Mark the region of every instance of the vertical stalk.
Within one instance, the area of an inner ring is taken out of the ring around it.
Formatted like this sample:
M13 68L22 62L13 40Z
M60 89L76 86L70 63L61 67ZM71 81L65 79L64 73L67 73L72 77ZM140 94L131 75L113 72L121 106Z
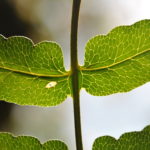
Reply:
M80 110L79 90L79 86L78 71L78 63L77 48L77 44L78 22L80 6L81 0L73 0L72 16L71 29L71 61L72 79L73 96L74 114L75 131L76 145L76 149L79 150L83 150L82 139L81 127Z

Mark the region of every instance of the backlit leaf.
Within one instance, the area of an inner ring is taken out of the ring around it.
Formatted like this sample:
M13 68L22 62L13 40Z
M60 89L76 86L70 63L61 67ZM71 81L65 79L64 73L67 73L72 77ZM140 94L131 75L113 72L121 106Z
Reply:
M145 83L150 81L150 20L144 20L134 24L130 26L121 26L114 29L107 35L100 35L95 37L88 42L86 46L84 66L80 67L81 71L81 87L85 88L87 92L93 95L100 96L112 94L114 93L125 92L129 91Z
M7 39L0 35L0 99L3 100L14 103L25 105L51 106L59 104L65 100L68 95L71 95L71 88L70 81L69 72L66 72L64 66L63 61L63 57L61 49L59 45L53 42L44 42L34 45L33 45L32 41L27 38L23 37L12 37Z
M149 150L150 148L150 125L143 130L144 131L138 132L132 132L123 134L117 141L115 138L108 136L104 136L96 139L93 145L93 146L92 150Z
M15 137L10 134L6 133L0 133L0 150L68 150L67 146L62 142L57 140L55 140L49 141L43 144L40 143L36 138L25 136L21 136Z

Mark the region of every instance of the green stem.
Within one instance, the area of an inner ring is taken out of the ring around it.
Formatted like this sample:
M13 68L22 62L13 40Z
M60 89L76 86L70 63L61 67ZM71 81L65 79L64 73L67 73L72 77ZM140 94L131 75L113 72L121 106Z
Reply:
M78 64L77 47L77 40L78 26L78 22L80 6L81 0L73 0L72 18L71 27L71 62L72 80L73 96L74 114L75 129L76 145L76 149L79 150L83 150L82 139L81 125L80 112L80 108L79 91L79 87L78 70Z

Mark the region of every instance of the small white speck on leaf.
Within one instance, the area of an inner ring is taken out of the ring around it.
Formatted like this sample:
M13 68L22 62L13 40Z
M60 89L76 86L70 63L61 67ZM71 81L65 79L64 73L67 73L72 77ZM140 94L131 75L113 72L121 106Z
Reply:
M57 82L53 81L49 82L46 86L46 88L51 88L56 86L57 84Z

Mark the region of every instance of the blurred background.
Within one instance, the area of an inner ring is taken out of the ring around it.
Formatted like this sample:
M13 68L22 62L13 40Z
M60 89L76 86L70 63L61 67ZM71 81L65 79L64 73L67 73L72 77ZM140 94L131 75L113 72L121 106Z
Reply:
M91 150L92 145L95 138L105 135L110 135L119 138L119 136L125 132L142 130L145 126L150 124L150 83L148 83L128 93L117 94L104 97L97 97L89 95L83 89L81 92L81 105L82 125L84 149L87 150ZM72 1L70 0L0 0L0 34L6 35L6 37L14 35L24 35L29 37L36 43L42 40L50 40L58 42L62 47L65 59L65 65L67 69L69 69L70 63L70 55L69 51L70 43L70 25ZM29 135L37 137L43 143L50 139L59 139L64 141L69 146L69 150L75 150L74 126L73 113L73 106L71 98L68 98L65 102L56 107L49 108L28 106L20 106L3 102L0 102L0 131L7 131L11 132L15 135ZM113 27L120 25L129 25L141 19L150 19L150 0L98 0L82 0L79 25L79 37L78 41L79 53L79 58L80 64L83 64L84 54L84 47L87 41L93 36L100 34L107 34Z

